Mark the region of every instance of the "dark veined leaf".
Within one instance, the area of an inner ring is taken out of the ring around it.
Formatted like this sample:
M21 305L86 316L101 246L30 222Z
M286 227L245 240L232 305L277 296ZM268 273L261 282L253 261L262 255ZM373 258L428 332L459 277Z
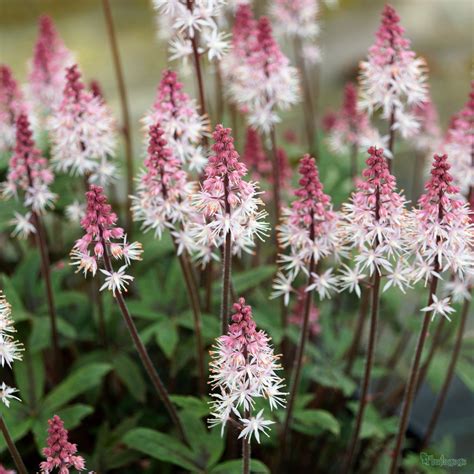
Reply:
M43 404L42 411L49 417L62 406L79 395L96 386L101 382L103 377L111 370L111 365L103 363L94 363L81 367L76 370L50 392L45 399Z
M196 463L194 457L194 453L181 442L174 438L166 434L146 428L137 428L128 432L122 439L126 445L151 457L159 460L177 465L192 472L202 472L202 470Z
M113 364L116 374L129 391L130 394L137 400L141 402L145 402L146 385L139 366L133 361L131 357L124 353L122 353L113 358Z

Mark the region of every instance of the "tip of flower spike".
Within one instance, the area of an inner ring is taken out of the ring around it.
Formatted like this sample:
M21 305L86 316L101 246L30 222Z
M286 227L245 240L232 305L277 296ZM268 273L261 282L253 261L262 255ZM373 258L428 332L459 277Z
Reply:
M85 87L81 80L81 74L76 63L66 69L66 79L65 94L74 97L77 101L81 93L81 92Z
M346 84L344 91L344 100L343 107L344 113L350 117L355 117L357 112L357 89L355 84L351 82Z
M54 23L52 19L49 15L44 14L39 17L38 22L40 33L42 35L49 36L54 33Z
M32 147L34 144L32 137L32 133L30 129L30 123L28 118L25 113L21 113L18 117L16 123L16 133L17 145L20 144L26 147Z

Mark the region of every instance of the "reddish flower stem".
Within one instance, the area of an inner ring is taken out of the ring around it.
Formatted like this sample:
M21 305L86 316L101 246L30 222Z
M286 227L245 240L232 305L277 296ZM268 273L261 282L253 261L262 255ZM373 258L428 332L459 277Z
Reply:
M221 300L221 312L220 316L221 322L221 334L227 334L228 330L229 308L229 304L231 281L231 269L232 263L231 246L232 244L230 231L227 231L225 239L223 255L222 293ZM229 192L229 179L227 174L224 179L225 205L225 211L227 215L231 216L231 208L228 200Z
M0 415L0 430L1 430L7 445L9 451L13 459L19 474L28 474L27 470L20 454L10 434L2 415Z
M461 315L461 320L458 329L455 344L450 361L448 369L441 390L439 394L425 435L422 442L422 449L424 449L428 446L441 413L447 396L452 379L454 375L455 369L460 352L468 315L469 311L470 300L466 299L464 302Z
M308 337L309 319L312 303L312 292L308 291L306 294L303 317L303 323L300 334L300 339L296 351L293 367L292 380L290 392L290 396L287 407L285 419L281 436L280 451L281 458L284 462L285 456L285 451L287 443L287 439L289 432L289 428L292 418L295 401L300 382L302 365L306 342ZM315 271L316 266L314 256L312 254L308 269L308 279L307 286L311 286L313 279L312 275ZM314 241L315 237L314 222L314 216L312 211L311 214L310 239Z
M181 439L186 442L186 436L177 412L169 397L169 395L161 379L152 362L147 350L140 337L137 329L123 297L122 293L116 292L114 296L117 302L129 332L144 367L153 384L156 391L162 401L177 429ZM100 240L104 250L103 257L105 267L108 272L112 273L113 269L108 252L107 245L104 238L101 236Z
M126 211L127 223L127 231L131 236L132 228L131 199L130 197L133 193L133 154L131 134L130 118L127 95L123 71L115 30L114 23L109 0L102 0L102 4L107 27L108 36L114 65L115 72L119 93L122 115L122 131L125 143L125 154L127 174L127 207Z
M371 312L369 337L364 375L355 425L347 453L345 465L343 472L350 473L354 458L367 402L372 369L374 361L379 305L379 294L381 277L376 270L374 275L372 291L372 307Z
M396 474L398 471L399 459L412 406L414 399L415 393L418 383L418 378L421 359L425 343L428 333L429 326L432 315L432 310L425 313L421 331L419 337L409 379L407 384L403 403L398 432L397 436L390 469L390 474ZM428 302L427 306L431 306L433 302L433 297L436 293L438 282L438 278L433 276L431 280ZM439 274L439 266L437 262L434 271Z

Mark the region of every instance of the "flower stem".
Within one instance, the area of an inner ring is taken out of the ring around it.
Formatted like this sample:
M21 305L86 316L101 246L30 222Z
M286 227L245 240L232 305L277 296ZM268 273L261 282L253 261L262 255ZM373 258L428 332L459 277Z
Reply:
M222 291L221 304L221 312L220 316L221 322L221 332L223 335L227 333L228 328L229 303L231 280L231 267L232 263L231 246L231 235L230 230L227 230L224 246L223 257ZM229 177L226 175L224 179L224 184L225 212L231 219L231 207L228 199L229 195Z
M19 452L10 434L2 415L0 415L0 430L1 430L5 440L10 453L13 459L19 474L28 474L27 470Z
M276 225L280 224L281 204L280 181L280 174L277 149L275 128L276 127L272 126L270 131L271 149L273 165L272 169L273 175L273 197L275 209L275 217Z
M303 317L303 324L301 330L299 343L297 347L294 361L290 394L283 428L281 438L280 452L281 458L284 462L285 456L285 451L289 428L292 418L295 401L300 381L303 357L304 355L306 342L308 337L309 319L312 303L312 292L308 291L306 294ZM314 256L313 254L309 262L308 274L308 281L307 286L312 285L313 275L316 266ZM310 237L314 242L314 218L312 214L311 217Z
M421 359L428 332L430 322L432 315L432 310L425 313L421 331L419 337L411 370L404 397L398 432L390 470L390 474L396 474L398 470L399 458L403 443L411 409L413 402L416 388L418 384L418 378ZM438 278L434 275L431 280L429 293L428 306L431 306L433 302L433 297L436 293ZM439 271L439 265L435 264L435 272Z
M444 319L438 323L428 355L421 366L419 372L417 384L415 390L415 397L418 392L428 372L429 366L434 356L435 351L443 343L443 337L442 339L444 324ZM405 384L402 383L392 391L388 396L385 403L388 409L398 406L404 393Z
M346 361L345 374L350 375L358 351L363 330L364 324L369 306L370 294L370 289L364 287L362 290L361 300L359 310L356 326L351 344L346 354Z
M180 420L176 410L171 401L168 393L162 381L151 360L147 350L140 337L121 292L117 292L113 295L118 304L129 332L143 365L149 376L160 398L164 404L179 433L180 438L186 442L186 437ZM113 270L105 240L102 236L100 238L104 251L103 257L106 270L112 274Z
M389 124L389 136L388 149L391 153L392 154L392 158L387 160L388 167L390 173L392 170L392 163L394 158L393 151L394 153L395 133L394 127L395 119L396 108L397 107L393 106L392 107Z
M251 448L251 443L244 438L242 440L242 454L243 462L242 473L245 474L250 474L250 468Z
M303 86L304 97L303 106L305 118L305 124L308 146L311 154L318 154L313 152L313 145L317 149L315 145L315 137L316 125L313 111L313 107L310 83L309 80L304 60L301 54L301 41L299 36L295 36L294 43L294 49L295 59L300 73Z
M127 207L126 211L127 223L127 230L130 235L132 231L131 199L130 197L133 193L133 155L131 133L129 107L122 66L115 31L113 19L109 0L102 0L102 3L112 55L117 83L118 87L121 106L122 118L122 131L125 142L125 154L127 174Z
M458 329L454 348L446 375L434 409L425 435L422 442L422 449L426 448L428 445L432 436L440 415L442 411L454 373L462 344L467 318L469 311L470 299L465 299L462 310L460 323Z
M45 284L46 292L46 296L51 325L51 332L52 342L55 364L56 367L61 368L61 359L59 345L59 338L57 328L57 318L54 301L54 296L52 288L50 269L50 264L45 234L42 222L40 217L36 212L32 212L32 218L34 226L37 229L35 234L38 248L40 253L41 269L41 273Z
M353 144L351 148L351 177L353 181L357 176L358 172L358 165L357 161L358 153L358 148L357 144Z
M207 116L207 111L205 97L205 92L201 67L200 58L200 54L198 50L198 46L196 36L191 37L193 38L189 38L192 46L194 61L194 65L197 79L199 96L200 107L200 111L202 115ZM188 10L192 11L193 4L193 0L186 0L186 3ZM203 135L203 144L207 147L208 143L208 139L206 135Z
M182 253L178 256L188 294L188 298L192 308L194 323L194 327L196 342L196 346L199 380L199 394L204 396L205 390L205 373L204 348L202 339L201 322L201 315L199 298L195 282L189 260L185 254ZM178 247L176 240L172 238L176 251Z
M367 402L372 369L374 361L379 305L379 296L381 276L376 270L373 278L372 297L372 302L369 337L364 375L355 425L352 435L348 451L347 450L344 472L349 473L351 469L355 454Z

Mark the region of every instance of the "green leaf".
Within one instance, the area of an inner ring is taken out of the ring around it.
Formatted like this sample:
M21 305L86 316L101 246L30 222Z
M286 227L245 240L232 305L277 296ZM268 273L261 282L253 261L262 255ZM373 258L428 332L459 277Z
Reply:
M156 331L156 340L158 344L168 358L172 356L179 339L178 332L175 324L173 320L169 318L164 319L164 320L157 324Z
M128 432L122 439L125 444L130 447L156 459L177 465L192 472L201 472L202 470L195 463L192 452L181 442L166 434L146 428L137 428Z
M16 383L20 393L23 402L31 407L43 397L45 381L45 374L43 361L40 353L31 354L28 352L24 357L22 361L18 361L14 366L14 371ZM31 367L27 367L29 363Z
M30 338L28 346L28 349L33 352L38 352L50 346L51 342L51 326L49 317L45 316L41 317L37 315L32 321L32 330L30 334Z
M234 460L230 461L227 461L218 465L211 470L209 474L240 474L242 471L242 460ZM270 469L262 462L257 460L251 459L250 471L254 473L270 474Z
M24 405L20 402L13 400L8 409L4 404L0 404L0 416L2 416L13 440L16 441L24 437L30 430L34 420L29 415ZM3 436L0 436L0 453L6 449L6 444Z
M137 400L141 402L145 402L146 385L139 366L125 353L121 353L113 358L113 364L116 374L129 391L130 394Z
M68 430L76 428L80 424L82 419L94 412L94 408L92 406L83 404L75 404L59 410L56 413L63 421L65 425Z
M256 268L242 272L233 277L233 283L236 294L240 295L248 290L255 288L265 281L273 277L276 271L276 265L263 265Z
M101 382L104 375L111 370L111 365L103 363L94 363L81 367L76 370L57 386L53 389L45 399L43 406L43 411L49 417L53 415L55 411L79 395L96 386Z
M295 421L299 422L306 426L310 427L314 427L321 431L328 431L335 435L335 436L339 436L340 432L340 425L336 418L329 412L324 410L312 409L305 410L301 410L295 411L294 415Z
M209 406L207 401L194 397L190 396L174 395L170 395L170 400L180 408L191 411L197 416L201 417L205 416L209 414Z

